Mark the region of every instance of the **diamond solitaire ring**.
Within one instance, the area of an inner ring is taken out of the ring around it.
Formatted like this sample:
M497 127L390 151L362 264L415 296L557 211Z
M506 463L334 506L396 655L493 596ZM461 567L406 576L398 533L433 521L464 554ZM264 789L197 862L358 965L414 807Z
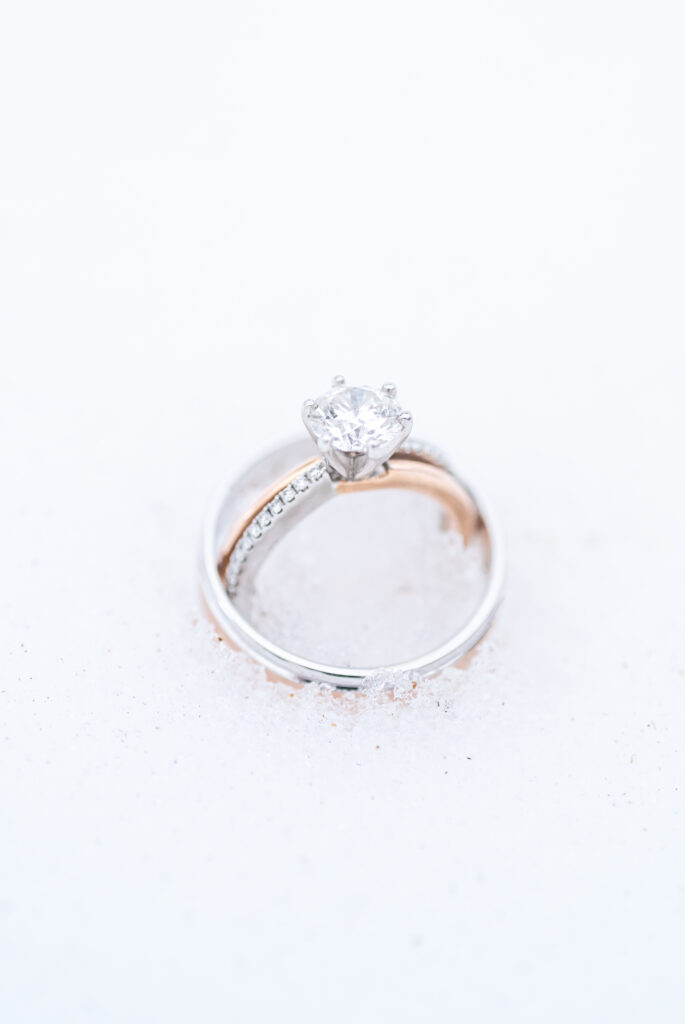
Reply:
M310 437L280 446L248 467L229 487L223 489L211 506L205 524L201 556L201 580L204 597L221 632L280 677L299 682L317 682L350 689L363 687L366 679L383 669L391 674L429 675L461 658L479 641L490 625L503 595L504 557L500 531L486 502L461 478L438 451L429 444L410 439L412 416L399 404L394 385L388 383L379 389L347 385L342 377L334 377L332 388L316 400L306 400L301 413ZM445 521L461 533L465 545L478 544L482 552L485 582L467 622L455 622L453 634L438 647L401 662L384 666L327 665L288 651L269 640L250 622L249 609L255 577L267 553L294 525L329 500L358 492L383 489L405 489L424 494L438 502L446 513Z

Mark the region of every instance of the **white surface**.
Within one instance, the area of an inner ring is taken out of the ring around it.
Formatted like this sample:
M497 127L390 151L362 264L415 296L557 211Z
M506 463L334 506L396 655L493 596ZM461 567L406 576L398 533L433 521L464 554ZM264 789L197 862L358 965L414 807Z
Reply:
M369 1021L679 1021L683 1019L684 861L683 420L682 24L677 4L142 5L14 5L4 18L0 59L2 130L2 698L0 900L2 1022ZM477 663L395 702L333 698L268 684L226 652L201 616L193 572L200 517L212 486L244 458L297 429L299 402L336 372L371 383L394 377L422 435L440 440L496 501L510 537L509 597Z

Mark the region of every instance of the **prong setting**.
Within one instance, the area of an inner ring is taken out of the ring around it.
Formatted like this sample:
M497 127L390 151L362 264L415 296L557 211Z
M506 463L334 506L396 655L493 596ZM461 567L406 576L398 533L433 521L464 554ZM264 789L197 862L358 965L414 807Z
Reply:
M308 422L317 411L317 403L311 399L307 399L302 405L301 414L306 426Z
M313 425L313 419L318 410L317 402L311 399L307 399L303 404L301 412L302 412L302 418L305 426L313 440L317 443L317 437Z
M396 399L396 386L387 382L380 390L362 386L346 386L341 375L333 379L333 389L315 400L309 399L304 403L302 413L305 425L318 447L330 476L350 480L361 480L383 471L388 460L406 440L412 428L412 415L403 410Z

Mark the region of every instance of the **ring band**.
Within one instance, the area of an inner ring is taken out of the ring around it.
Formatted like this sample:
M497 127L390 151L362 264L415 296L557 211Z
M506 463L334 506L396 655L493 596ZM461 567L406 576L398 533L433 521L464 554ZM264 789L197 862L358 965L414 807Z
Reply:
M209 510L204 528L201 558L201 580L204 597L222 633L278 675L297 682L315 682L353 689L363 686L365 678L379 671L380 666L337 666L314 661L289 652L266 638L250 623L244 611L253 590L255 576L269 550L296 523L332 498L370 490L406 489L427 495L439 502L447 514L448 526L458 529L467 545L479 537L482 541L486 575L484 590L470 618L444 643L429 652L396 664L382 666L388 672L428 675L458 660L478 642L490 625L502 597L504 578L504 552L499 527L487 503L430 446L403 438L395 451L376 465L368 459L368 453L357 444L352 461L354 472L345 478L336 467L349 467L349 448L329 459L330 448L319 445L324 457L312 455L311 443L301 441L281 446L252 465L227 488L223 488ZM345 390L337 377L333 383L339 391ZM360 458L366 468L359 473Z
M316 402L305 402L303 417L319 448L319 456L312 455L310 442L298 441L282 445L249 467L238 479L222 489L208 512L202 544L201 577L203 594L221 632L277 675L296 682L317 682L354 690L381 668L326 665L288 651L264 637L250 622L245 610L253 594L256 575L267 553L296 523L333 498L370 490L406 488L434 499L444 508L446 525L461 531L465 546L480 538L485 566L485 587L469 620L440 646L404 662L382 667L385 672L427 676L457 661L478 642L490 625L502 598L504 583L504 551L498 523L485 502L429 444L408 439L412 417L398 409L392 384L377 392L370 388L345 388L343 378L334 378L334 389Z

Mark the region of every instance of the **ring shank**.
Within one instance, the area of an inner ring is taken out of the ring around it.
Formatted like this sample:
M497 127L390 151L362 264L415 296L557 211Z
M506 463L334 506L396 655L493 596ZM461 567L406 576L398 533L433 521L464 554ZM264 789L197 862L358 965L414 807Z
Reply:
M386 473L360 481L334 480L319 470L320 460L315 458L301 459L283 475L279 470L276 481L265 485L267 479L274 480L273 467L287 463L289 455L311 453L311 448L291 445L275 451L251 467L233 486L221 493L207 517L203 542L201 574L204 597L222 632L272 670L296 682L315 681L345 688L356 688L380 666L362 667L333 666L310 661L277 646L256 631L236 603L237 587L249 586L266 554L291 525L334 496L398 487L425 494L439 502L447 513L449 525L460 531L466 544L479 535L483 539L487 576L486 588L472 616L446 643L425 655L386 667L390 671L430 674L462 657L485 633L501 600L504 576L502 545L498 528L485 502L455 473L426 452L399 452L388 461ZM235 562L243 559L246 570L240 583L235 582Z

